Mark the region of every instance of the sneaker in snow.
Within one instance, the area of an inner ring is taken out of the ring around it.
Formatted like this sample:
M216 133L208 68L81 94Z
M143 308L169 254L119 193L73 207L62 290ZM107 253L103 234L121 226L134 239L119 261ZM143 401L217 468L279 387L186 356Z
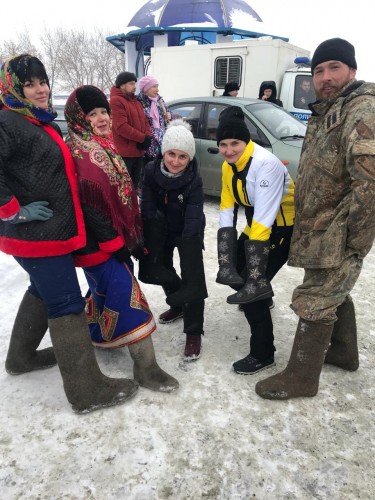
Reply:
M242 359L236 362L232 365L235 372L239 374L248 375L252 375L267 368L271 367L275 365L274 359L275 358L271 357L264 361L260 361L255 358L250 354Z

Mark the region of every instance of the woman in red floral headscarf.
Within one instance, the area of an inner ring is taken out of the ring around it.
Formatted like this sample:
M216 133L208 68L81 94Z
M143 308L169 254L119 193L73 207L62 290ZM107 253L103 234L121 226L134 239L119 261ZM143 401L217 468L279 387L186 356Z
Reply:
M109 102L103 92L94 86L87 85L78 88L70 95L65 107L65 114L68 126L67 144L72 154L78 178L80 194L87 234L87 243L84 248L75 253L75 261L77 266L83 267L90 289L86 307L92 341L95 346L106 348L115 348L127 346L134 362L134 378L141 385L156 391L170 392L178 387L178 382L159 367L156 361L151 335L156 328L155 322L146 300L133 273L133 264L130 256L140 257L143 252L142 230L141 219L135 189L121 156L116 153L112 140Z

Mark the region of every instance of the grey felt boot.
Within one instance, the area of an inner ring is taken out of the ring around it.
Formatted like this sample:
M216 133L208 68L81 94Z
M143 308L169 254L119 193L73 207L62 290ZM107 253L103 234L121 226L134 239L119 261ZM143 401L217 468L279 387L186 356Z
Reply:
M259 382L255 385L255 390L258 395L266 399L273 399L284 400L299 397L313 397L318 393L320 375L326 352L332 335L333 325L325 325L300 319L297 329L291 354L288 364L285 370L277 374Z
M219 269L217 275L216 282L222 284L232 286L244 286L244 279L238 274L236 267L237 247L237 230L233 227L223 227L218 230L217 240Z
M136 394L139 385L133 380L109 378L101 372L96 359L90 337L85 311L78 315L69 315L49 320L49 326L52 342L64 385L64 389L68 400L76 413L86 413L99 409L123 403Z
M175 390L179 387L178 381L160 368L156 360L155 353L151 336L149 336L141 340L128 346L130 354L134 363L134 379L142 386L155 391L166 392L171 392Z
M265 241L253 240L248 240L244 242L246 259L247 275L247 279L245 285L236 293L227 297L227 302L230 304L245 304L273 297L273 292L272 287L266 275L269 251L269 240Z
M9 347L5 364L6 371L12 375L16 375L26 373L35 370L48 368L54 366L57 362L52 347L50 347L36 351L48 328L48 324L47 309L44 303L38 298L26 291L20 305L12 331Z
M353 302L350 296L347 296L345 300L337 309L336 313L338 318L334 325L331 339L331 343L328 349L325 359L325 363L334 365L349 371L356 371L359 366L359 360L357 340L357 332L355 310Z

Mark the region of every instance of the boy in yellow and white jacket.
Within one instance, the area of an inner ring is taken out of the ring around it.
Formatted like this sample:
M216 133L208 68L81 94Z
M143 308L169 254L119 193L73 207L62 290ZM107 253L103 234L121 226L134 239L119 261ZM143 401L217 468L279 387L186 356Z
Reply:
M270 282L287 260L294 221L294 183L285 167L277 157L252 141L241 108L231 105L222 112L217 131L217 142L220 152L225 160L222 167L222 185L218 239L219 272L216 281L230 286L239 291L226 299L231 304L241 304L251 329L250 354L233 364L234 371L243 374L253 374L274 364L273 326L268 304L273 294ZM236 228L237 212L239 205L245 208L247 223L238 241Z

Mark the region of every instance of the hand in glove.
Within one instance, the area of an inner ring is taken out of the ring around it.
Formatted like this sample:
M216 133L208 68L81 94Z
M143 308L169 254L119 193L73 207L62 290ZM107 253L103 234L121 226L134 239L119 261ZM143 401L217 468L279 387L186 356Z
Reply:
M129 260L131 256L130 252L126 246L123 246L118 250L114 252L113 251L113 256L120 262L124 262Z
M141 259L146 255L148 254L148 250L145 247L141 246L137 246L131 253L131 254L136 260L140 260Z
M36 220L43 221L50 219L53 215L53 211L49 208L48 209L49 202L45 201L37 201L21 207L18 213L10 222L13 224L24 223Z
M140 149L144 150L148 149L151 144L152 139L151 137L146 135L144 141L141 143L137 143L137 148Z

